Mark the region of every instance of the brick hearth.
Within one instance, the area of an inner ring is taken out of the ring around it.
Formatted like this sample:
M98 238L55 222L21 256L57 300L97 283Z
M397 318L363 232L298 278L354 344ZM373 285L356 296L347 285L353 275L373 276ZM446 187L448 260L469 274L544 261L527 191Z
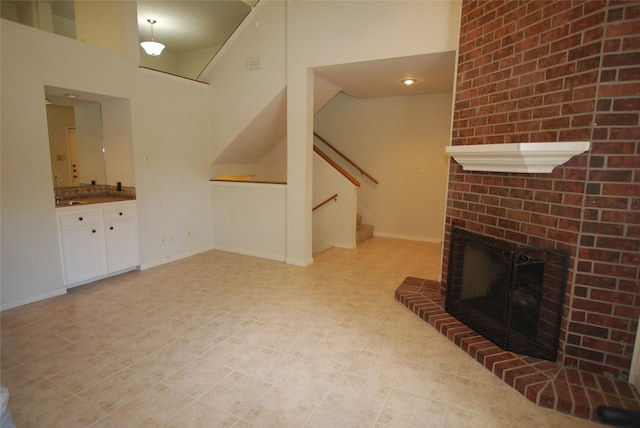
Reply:
M640 396L629 383L560 365L556 363L503 350L468 327L446 312L444 308L445 298L440 292L440 282L417 278L407 277L395 292L395 298L423 320L429 324L510 386L538 405L578 417L597 421L596 410L600 405L612 406L635 410L640 410Z

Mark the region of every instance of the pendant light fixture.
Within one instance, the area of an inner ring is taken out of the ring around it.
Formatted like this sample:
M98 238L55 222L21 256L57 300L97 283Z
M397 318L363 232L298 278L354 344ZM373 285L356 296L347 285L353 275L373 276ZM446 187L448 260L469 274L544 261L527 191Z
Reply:
M144 49L147 54L152 56L156 56L160 55L165 46L164 44L154 41L153 34L153 27L157 20L151 19L147 19L150 25L151 37L151 41L145 41L140 43L141 47Z

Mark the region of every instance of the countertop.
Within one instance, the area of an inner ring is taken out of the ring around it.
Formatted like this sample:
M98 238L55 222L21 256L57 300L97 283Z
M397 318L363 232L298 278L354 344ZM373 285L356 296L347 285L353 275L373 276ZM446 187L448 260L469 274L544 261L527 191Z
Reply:
M100 196L96 197L94 196L92 197L87 197L68 199L64 199L56 204L56 208L70 207L73 206L75 207L95 204L104 203L126 201L136 200L132 198L112 196Z

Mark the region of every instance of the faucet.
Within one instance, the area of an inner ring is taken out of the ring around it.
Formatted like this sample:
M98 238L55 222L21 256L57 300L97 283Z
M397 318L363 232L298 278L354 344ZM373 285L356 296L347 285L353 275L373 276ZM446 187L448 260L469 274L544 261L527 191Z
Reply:
M54 177L54 185L55 201L57 206L61 201L61 198L58 193L58 185L63 183L62 182L62 178L61 174L55 174Z

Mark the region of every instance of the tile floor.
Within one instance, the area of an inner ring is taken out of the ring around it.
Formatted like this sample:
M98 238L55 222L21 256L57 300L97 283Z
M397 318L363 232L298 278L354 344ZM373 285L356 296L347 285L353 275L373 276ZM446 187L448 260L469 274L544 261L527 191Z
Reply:
M438 281L407 277L395 292L396 299L485 367L489 371L533 402L545 407L585 419L598 421L597 410L599 406L612 406L640 412L640 397L633 386L625 381L617 380L568 367L548 361L507 351L497 346L445 311L446 298L441 293L441 285Z
M18 427L472 427L589 427L595 424L536 406L492 374L394 299L394 291L407 276L437 279L440 263L440 245L374 237L353 250L331 249L315 257L315 264L306 268L224 252L212 251L141 272L133 272L70 290L69 294L2 312L1 382L11 390L10 408Z

